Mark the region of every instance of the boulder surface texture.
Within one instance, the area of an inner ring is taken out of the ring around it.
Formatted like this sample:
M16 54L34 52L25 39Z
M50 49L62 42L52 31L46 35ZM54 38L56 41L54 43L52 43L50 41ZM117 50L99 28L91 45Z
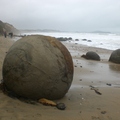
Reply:
M120 64L120 49L116 49L118 50L115 50L112 52L110 57L109 60L110 61L114 63Z
M18 95L18 96L30 99L37 99L44 98L53 100L54 99L59 99L63 97L68 91L71 85L73 78L73 63L72 58L69 52L65 46L60 42L54 38L53 37L38 35L32 35L23 38L17 41L12 45L7 54L4 60L2 72L3 76L3 84L7 90L13 92L13 93Z

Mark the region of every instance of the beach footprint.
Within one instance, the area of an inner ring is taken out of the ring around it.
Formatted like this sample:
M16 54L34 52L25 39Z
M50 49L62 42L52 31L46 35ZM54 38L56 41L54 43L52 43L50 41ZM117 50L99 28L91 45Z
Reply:
M100 118L95 116L91 116L92 120L100 120Z

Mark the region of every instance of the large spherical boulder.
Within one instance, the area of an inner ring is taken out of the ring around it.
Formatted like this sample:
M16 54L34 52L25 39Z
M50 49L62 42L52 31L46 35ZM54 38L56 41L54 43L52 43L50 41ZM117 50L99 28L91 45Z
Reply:
M89 60L95 60L100 61L100 57L96 52L90 51L85 54L87 55L83 55L80 57L83 57Z
M53 37L44 36L40 35L31 35L33 36L28 36L21 39L14 43L12 47L9 50L6 56L4 61L2 73L3 73L3 84L7 90L12 92L17 95L21 97L32 99L38 99L42 98L51 99L59 99L63 97L68 91L71 85L73 78L73 63L72 58L70 54L64 45Z
M109 60L110 61L114 63L120 64L120 49L116 49L118 50L114 50L111 54Z

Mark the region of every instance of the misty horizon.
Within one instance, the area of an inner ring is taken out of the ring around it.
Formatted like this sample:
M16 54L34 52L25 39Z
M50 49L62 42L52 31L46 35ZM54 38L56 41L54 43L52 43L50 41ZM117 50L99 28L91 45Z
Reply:
M20 29L30 29L34 30L39 29L43 30L46 29L62 31L79 32L87 32L100 31L116 33L120 33L120 13L119 15L120 7L120 1L118 0L67 0L57 0L59 1L53 0L40 0L42 1L36 0L24 0L18 1L20 0L14 0L10 3L9 0L1 0L0 8L1 20L8 23L12 24L15 28Z
M32 32L36 31L40 32L38 31L43 32L70 32L83 33L120 33L118 32L104 31L99 30L91 31L65 31L61 30L49 29L19 29L17 30L24 31L29 31L27 32L31 31Z

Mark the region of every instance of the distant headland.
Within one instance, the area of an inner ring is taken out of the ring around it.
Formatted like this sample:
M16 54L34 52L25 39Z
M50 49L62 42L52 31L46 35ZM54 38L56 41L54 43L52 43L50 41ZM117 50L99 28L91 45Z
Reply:
M3 35L3 32L6 31L7 33L11 33L11 32L15 34L19 34L17 33L21 32L12 25L8 23L6 23L0 20L0 35Z

